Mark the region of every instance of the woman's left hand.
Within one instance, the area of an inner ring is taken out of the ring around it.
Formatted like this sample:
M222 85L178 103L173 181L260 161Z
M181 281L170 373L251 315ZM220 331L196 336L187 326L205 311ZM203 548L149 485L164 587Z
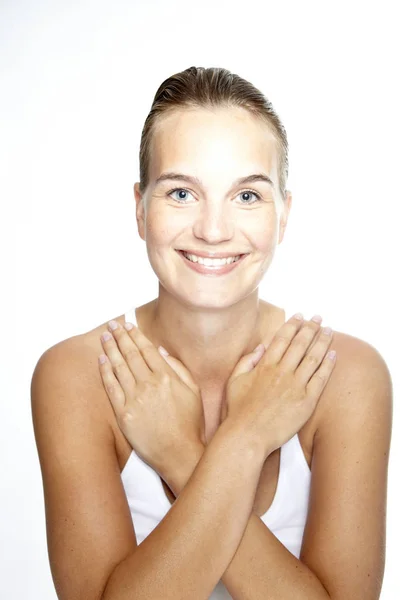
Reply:
M113 330L110 339L102 342L107 360L99 366L104 386L114 410L119 427L136 453L162 476L175 468L192 445L205 445L205 427L203 407L200 390L193 380L189 371L179 360L170 356L163 357L146 336L135 325L129 332L117 322L117 328Z

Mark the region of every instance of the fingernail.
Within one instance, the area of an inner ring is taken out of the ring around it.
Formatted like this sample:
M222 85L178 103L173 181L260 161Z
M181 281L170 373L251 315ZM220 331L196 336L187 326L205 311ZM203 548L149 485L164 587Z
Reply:
M302 320L304 318L302 313L296 313L295 315L294 313L294 318L298 320Z
M114 320L112 320L108 322L108 324L111 330L116 330L118 327L118 323Z
M253 352L257 352L261 350L264 346L261 342L254 350Z
M125 322L124 324L124 328L129 331L129 330L133 329L133 324L129 322Z
M165 348L161 346L159 346L158 349L161 354L165 356L169 356L169 354Z
M322 318L320 315L314 315L311 320L314 322L319 323L321 323L323 319Z

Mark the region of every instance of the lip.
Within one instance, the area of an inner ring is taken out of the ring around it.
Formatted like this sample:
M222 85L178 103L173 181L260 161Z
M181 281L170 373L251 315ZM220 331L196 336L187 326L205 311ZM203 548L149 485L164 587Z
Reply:
M226 274L230 272L242 263L244 259L249 255L247 254L243 254L240 259L233 263L221 266L208 266L193 262L187 259L184 255L182 250L176 250L179 255L180 255L187 266L193 270L201 274L212 276L218 276Z
M187 249L175 249L179 252L184 251L189 254L193 254L197 256L199 256L203 258L228 258L233 256L237 256L243 254L248 254L246 253L242 253L214 252L191 251Z

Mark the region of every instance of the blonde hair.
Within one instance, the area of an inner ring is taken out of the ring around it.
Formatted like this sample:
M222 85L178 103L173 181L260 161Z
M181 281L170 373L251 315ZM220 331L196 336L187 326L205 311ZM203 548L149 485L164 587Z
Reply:
M142 131L139 156L140 174L140 193L144 193L149 183L149 167L151 155L151 143L154 130L161 116L168 114L178 108L194 108L231 107L238 106L248 110L251 114L268 125L272 134L276 141L278 150L278 166L279 188L282 199L286 199L286 186L288 175L288 144L286 131L271 103L256 87L246 80L224 68L192 67L168 77L159 87L154 97L153 102Z

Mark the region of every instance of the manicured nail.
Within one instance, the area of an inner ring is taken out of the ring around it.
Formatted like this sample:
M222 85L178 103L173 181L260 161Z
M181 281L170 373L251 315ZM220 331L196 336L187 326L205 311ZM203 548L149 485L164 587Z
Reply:
M125 322L124 324L124 328L129 331L129 330L133 329L133 324L129 322Z
M161 346L159 346L158 349L161 354L165 356L169 356L169 354L165 348Z
M111 330L116 330L118 327L118 323L114 320L112 320L108 322L108 324Z
M104 341L107 341L111 339L112 337L112 336L109 332L105 332L101 335L101 339Z
M261 342L254 350L253 352L257 352L264 348L264 346Z
M296 313L294 316L295 319L299 320L303 320L304 317L302 313Z
M314 322L319 323L319 325L322 321L323 320L321 316L319 315L314 315L311 320Z
M329 335L332 333L332 329L329 327L324 327L322 331L324 334Z

